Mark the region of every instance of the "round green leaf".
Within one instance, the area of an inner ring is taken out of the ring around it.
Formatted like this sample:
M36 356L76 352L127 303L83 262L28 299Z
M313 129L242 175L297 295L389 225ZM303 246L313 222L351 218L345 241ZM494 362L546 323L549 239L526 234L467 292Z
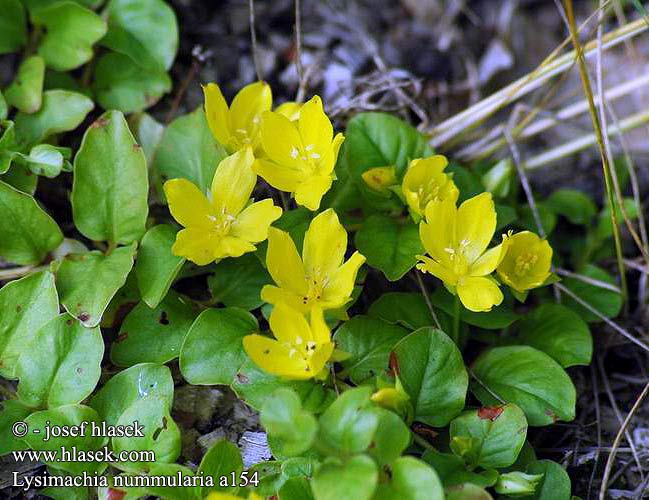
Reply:
M27 42L27 26L25 13L20 0L0 0L0 12L2 12L2 16L0 16L0 54L6 54L15 52Z
M18 388L18 395L21 400L32 407L45 406L51 408L81 402L93 391L101 374L101 363L104 351L103 339L98 327L87 329L68 314L62 314L46 324L36 332L30 344L26 346L18 361L16 374L20 381Z
M195 314L190 306L175 292L170 292L162 303L152 310L143 302L139 303L126 317L122 323L118 337L111 345L110 357L112 362L119 366L131 366L141 362L165 363L178 357L184 337L194 321Z
M72 1L62 1L32 12L31 19L35 25L44 27L44 35L38 48L38 54L42 56L48 66L56 70L63 71L74 69L89 61L93 55L92 46L106 34L106 23L101 17L90 10Z
M260 297L261 290L264 285L272 283L272 279L257 257L252 252L235 259L224 259L216 264L214 274L208 277L208 284L215 300L229 307L238 307L249 311L258 308L264 303Z
M493 500L492 496L480 486L470 483L464 483L449 487L446 491L446 500Z
M28 448L27 444L23 441L15 437L12 431L12 427L17 422L24 421L33 411L17 399L9 399L1 402L0 413L0 457L14 451L24 450Z
M97 393L91 400L90 404L108 424L115 425L126 409L138 400L148 397L154 397L166 401L167 409L170 410L173 398L174 385L171 373L168 367L151 363L143 363L129 368L113 376Z
M0 289L0 376L11 379L16 378L16 370L18 358L24 350L24 346L29 344L41 327L59 314L59 304L55 284L54 275L48 271L42 271L11 282Z
M468 377L461 354L456 345L443 331L427 327L419 329L407 336L394 347L402 384L412 401L415 409L415 419L435 427L444 427L463 409L468 385Z
M212 446L203 457L199 466L198 472L203 473L207 476L212 476L215 480L215 485L213 488L203 487L201 497L205 499L210 491L220 491L224 492L231 488L219 486L218 478L234 473L238 478L243 469L243 464L240 451L234 443L226 440L221 440Z
M34 113L41 107L45 69L45 63L42 57L38 56L32 56L27 58L21 63L16 76L11 84L5 91L5 96L8 103L23 112L28 113Z
M63 240L63 235L57 223L41 208L33 197L16 189L5 182L0 181L0 231L0 256L7 261L22 265L35 264L42 262L49 252L53 251Z
M392 476L389 483L379 485L377 493L372 499L376 500L440 500L444 499L444 491L439 478L434 470L424 462L408 455L397 459L392 466Z
M245 311L235 308L209 309L200 314L196 319L188 332L181 349L180 358L180 370L187 381L191 384L198 385L231 384L240 368L248 358L244 350L242 341L243 337L254 332L258 327L256 320L252 315Z
M530 346L505 346L491 349L482 354L474 363L473 368L475 375L488 389L477 383L472 385L472 391L485 406L499 403L491 393L495 394L504 401L514 403L523 410L530 426L541 426L551 424L558 420L571 421L575 416L576 390L570 378L560 365L546 354Z
M406 449L410 443L411 439L411 433L408 427L401 418L394 412L381 408L375 408L374 411L378 416L379 419L376 432L368 452L377 462L381 466L390 464L397 460Z
M367 500L371 499L378 483L378 470L374 461L366 455L358 455L343 463L330 462L323 465L318 469L311 482L312 489L316 500L339 500L345 498L357 500Z
M75 225L84 236L97 241L108 241L114 244L128 244L140 238L145 233L145 225L148 213L148 173L144 153L131 134L124 116L119 111L108 111L95 121L85 132L80 148L74 160L74 174L71 200Z
M415 330L422 327L434 325L434 321L422 295L418 293L396 292L389 292L381 295L376 301L372 303L368 311L369 316L375 317L392 324L399 324L411 330Z
M113 450L117 453L124 451L151 451L155 453L155 462L161 463L174 462L180 454L181 444L180 430L169 414L168 402L166 398L154 396L147 396L134 402L124 410L117 423L118 426L133 426L135 422L142 426L144 437L113 437L112 442ZM151 462L144 461L140 462L121 462L112 465L126 471L139 471L148 467Z
M171 248L176 238L176 231L172 226L165 224L160 224L149 229L142 239L138 252L137 261L135 267L138 285L142 299L149 307L155 308L164 298L185 261L184 258L173 255Z
M123 54L115 53L107 53L98 60L95 70L93 88L98 103L105 109L116 109L125 113L131 113L143 110L157 103L160 98L171 90L172 81L164 69L152 69L144 70L131 59Z
M452 421L450 425L450 446L455 454L462 457L470 466L480 466L484 468L499 468L508 467L515 462L525 442L527 431L527 422L523 411L514 404L467 411Z
M368 217L356 235L355 240L357 248L366 258L369 265L382 271L388 280L395 281L404 276L417 262L416 256L424 253L417 226L409 220L403 221L380 215L373 215Z
M166 70L171 67L178 48L178 29L176 17L174 12L163 0L110 0L106 8L108 24L108 32L101 42L105 46L115 51L128 56L135 62L148 70Z
M379 422L379 415L370 399L372 387L361 387L346 391L338 397L320 417L320 441L335 452L344 455L363 452L370 446Z
M165 130L155 156L154 167L161 182L176 178L185 178L195 184L203 192L209 190L217 166L227 155L224 149L214 139L208 126L203 109L199 108L193 112L175 119Z
M49 90L43 92L41 108L35 113L29 114L20 112L15 116L16 134L19 143L24 147L35 144L54 134L70 131L79 126L94 106L92 100L80 93L64 90Z
M68 312L77 318L87 327L93 327L99 324L103 314L115 294L125 283L133 264L135 249L135 244L128 247L120 247L107 256L98 251L94 251L81 254L69 254L62 261L57 273L57 285L60 295L61 303Z
M60 453L64 445L69 452L74 445L78 451L95 451L104 445L106 438L92 435L90 429L91 421L100 427L101 423L99 415L92 408L81 405L67 405L58 408L40 411L33 413L24 420L30 429L24 440L31 449L41 451L53 451L58 453L58 458L55 462L44 461L49 465L73 474L80 475L84 471L90 474L103 467L103 463L94 461L83 462L81 461L63 462ZM88 422L86 430L83 436L75 437L52 437L48 441L44 440L46 436L46 425L64 427L78 426L83 422ZM36 434L35 430L41 431Z
M579 365L588 365L591 360L593 348L593 341L588 325L579 315L563 305L547 303L542 305L526 316L517 324L518 328L520 341L544 352L552 357L564 367Z
M598 311L604 316L608 318L616 317L620 312L623 303L621 294L615 291L590 284L579 279L569 277L563 279L563 284L572 291L575 295ZM587 322L595 322L602 321L601 318L577 302L569 296L564 295L562 302L565 306L571 309L577 313ZM590 264L580 271L580 274L592 279L616 286L616 282L607 272L596 266Z
M543 478L537 487L534 495L521 497L518 498L533 500L571 500L571 484L570 477L562 466L550 460L540 460L532 463L527 467L526 472L529 474L543 474Z
M408 334L404 328L396 325L391 325L379 319L370 318L365 316L356 316L342 324L335 334L336 347L352 356L342 362L345 376L349 376L355 384L359 384L368 379L381 374L388 368L388 358L395 344Z
M593 218L597 212L596 206L590 197L580 191L565 188L554 191L545 202L545 205L556 214L565 217L572 223L578 225L589 225Z
M161 476L169 476L178 477L178 473L183 477L183 481L187 481L187 485L181 484L177 486L151 486L143 489L148 495L158 498L178 500L197 500L200 498L197 492L198 486L192 486L191 483L195 475L193 471L185 466L173 463L153 463L148 466L148 477ZM130 487L126 498L130 498L129 494L133 494L136 498L141 496ZM112 500L109 495L107 500Z

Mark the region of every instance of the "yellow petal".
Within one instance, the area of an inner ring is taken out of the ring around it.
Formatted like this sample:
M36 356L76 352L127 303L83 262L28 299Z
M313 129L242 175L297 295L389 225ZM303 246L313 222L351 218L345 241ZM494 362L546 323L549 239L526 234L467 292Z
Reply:
M333 137L333 128L329 119L324 112L322 101L319 96L315 96L304 104L300 112L300 116L298 122L299 131L302 138L303 145L307 148L308 152L314 152L322 156L331 145Z
M451 248L455 248L456 242L456 225L457 211L454 200L449 198L439 201L431 201L427 206L425 211L426 219L426 223L420 223L420 237L425 249L433 258L447 267L451 267L451 263L449 258L449 254L446 249Z
M317 215L311 222L305 234L302 254L306 275L313 278L323 276L328 276L342 264L347 246L347 234L344 228L340 223L337 215L334 210L330 208Z
M341 306L348 302L354 287L357 274L360 267L366 260L363 255L356 251L345 263L332 273L329 281L323 291L323 299L329 301L333 304L338 303L337 307Z
M333 172L338 158L340 148L345 139L344 135L342 133L338 133L334 138L330 148L327 149L319 162L317 171L321 175L328 175Z
M395 166L385 166L383 167L377 167L367 170L361 174L363 181L373 190L381 192L389 192L388 188L398 183L395 173Z
M282 191L291 192L295 192L300 184L306 177L306 173L302 170L287 166L263 159L258 159L253 165L253 170L273 187Z
M491 193L484 192L462 203L457 212L457 242L467 242L464 247L464 253L470 265L485 251L493 236L496 226L496 214L494 204Z
M201 266L206 265L212 262L217 258L216 253L219 243L219 237L214 233L198 228L190 228L181 230L177 235L176 239L172 247L172 254L183 257Z
M212 227L213 223L209 217L215 215L215 210L206 197L194 184L185 179L172 179L164 183L164 190L170 211L175 220L185 227L198 227L208 229Z
M308 379L315 375L308 364L303 357L296 355L291 356L292 348L285 344L261 335L255 334L244 337L243 342L244 349L248 355L260 368L269 373L275 375L285 378L296 379Z
M492 273L498 266L504 256L506 248L504 244L501 244L488 250L475 262L470 266L469 273L472 276L485 276Z
M306 285L304 266L293 241L288 233L272 227L268 230L268 246L266 258L267 267L270 274L277 285L282 288L286 288L295 293L304 296L307 290Z
M211 185L212 201L217 213L226 214L236 216L248 202L255 185L257 176L253 171L254 155L251 147L246 147L227 157L221 161L217 168Z
M282 104L275 109L275 112L287 117L289 120L294 121L298 119L300 115L300 111L303 105L304 104L289 101Z
M285 288L281 288L271 285L266 285L262 288L260 296L263 301L273 305L284 304L291 308L304 314L309 313L312 304L304 300L304 294L300 294Z
M417 258L421 261L415 266L420 270L431 274L446 283L454 286L457 282L457 277L452 270L443 266L429 257L418 255Z
M231 236L226 236L218 238L214 253L216 258L220 259L228 257L239 257L246 253L255 251L256 247L251 243L245 240Z
M534 233L527 231L523 231L507 238L504 242L507 246L507 251L497 269L500 279L510 287L521 292L541 286L550 274L552 262L552 249L547 241L540 238Z
M330 358L333 353L335 347L333 343L329 342L328 343L322 344L317 345L310 360L310 366L313 373L318 374L324 367L327 362Z
M312 211L318 210L323 196L331 187L333 180L331 176L312 176L300 183L295 191L295 200L299 205L303 206Z
M456 289L460 299L465 308L474 312L483 312L490 311L494 305L499 305L503 299L503 295L499 288L491 279L484 277L468 277L457 283Z
M262 113L271 109L272 105L272 92L270 87L265 81L257 81L242 88L234 98L231 104L230 111L232 130L234 134L238 130L243 130L247 131L249 138L253 139L259 127L260 119Z
M233 223L230 230L230 235L255 243L265 240L267 238L269 226L282 215L282 209L274 205L272 199L269 198L252 204L244 209Z
M204 104L207 121L210 129L215 139L225 147L227 147L231 139L231 129L228 105L218 85L214 83L209 83L203 88L205 104Z
M274 162L286 167L291 167L297 169L301 169L302 162L301 155L304 148L296 124L292 122L284 116L273 112L267 112L262 115L261 122L261 139L264 151L269 158Z
M310 327L312 334L312 340L319 344L323 344L331 342L331 333L325 321L322 309L315 307L311 309L310 320Z
M300 345L312 340L312 336L310 327L303 315L287 305L279 302L272 310L269 320L270 327L273 334L279 341Z

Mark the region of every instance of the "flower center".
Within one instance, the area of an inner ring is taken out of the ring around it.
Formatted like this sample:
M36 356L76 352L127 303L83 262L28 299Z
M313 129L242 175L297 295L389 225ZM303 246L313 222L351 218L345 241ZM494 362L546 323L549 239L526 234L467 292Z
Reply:
M314 144L310 144L303 148L293 145L290 152L290 156L294 159L299 159L304 162L305 162L314 168L317 161L320 160L321 156L320 154L314 151Z
M216 216L214 215L207 215L208 218L212 224L212 232L213 232L220 236L226 236L230 231L231 225L237 219L232 215L223 210L222 214Z
M528 253L522 254L516 257L515 262L515 275L522 276L528 273L531 268L538 260L538 255L530 252Z
M312 275L308 275L305 277L307 284L307 294L303 298L303 304L306 305L321 300L324 290L328 283L328 277L323 275L318 269L315 269Z
M466 256L466 250L471 243L469 239L463 239L454 247L448 247L444 249L447 254L452 266L453 272L458 276L462 276L466 274L468 270L468 264Z

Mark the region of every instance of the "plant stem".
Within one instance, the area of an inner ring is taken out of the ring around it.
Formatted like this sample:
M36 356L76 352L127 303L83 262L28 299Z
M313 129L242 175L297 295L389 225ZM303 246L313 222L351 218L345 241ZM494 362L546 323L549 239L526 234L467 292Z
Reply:
M460 318L461 305L459 295L455 294L454 308L453 325L452 335L452 339L459 347L459 340Z

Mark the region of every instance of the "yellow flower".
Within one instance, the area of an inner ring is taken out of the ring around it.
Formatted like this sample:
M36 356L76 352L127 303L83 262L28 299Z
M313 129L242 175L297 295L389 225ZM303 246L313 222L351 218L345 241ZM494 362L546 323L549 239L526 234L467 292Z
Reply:
M416 159L411 161L402 182L402 191L408 205L413 213L421 217L425 212L426 207L430 201L439 201L449 198L455 203L458 197L459 192L450 175L443 172L448 164L447 159L441 155L435 155L424 159Z
M389 188L399 183L395 174L395 166L385 166L383 167L377 167L367 170L361 174L363 181L373 190L383 193L389 193Z
M491 194L485 192L466 201L457 208L454 200L450 197L443 200L430 202L425 210L426 222L420 222L420 237L429 256L417 256L422 261L416 265L418 269L432 274L442 280L449 288L457 293L463 305L468 309L475 312L488 311L503 301L503 295L494 280L488 276L495 270L501 260L503 252L503 244L499 245L489 250L487 248L494 234L496 223L496 213Z
M205 111L209 127L216 140L225 147L228 153L233 153L248 145L252 146L254 150L258 151L260 143L259 133L261 113L271 110L272 104L272 94L270 86L266 82L257 81L242 88L237 94L229 107L218 85L214 83L209 83L203 87L205 103Z
M303 105L297 102L290 101L282 104L278 106L275 110L275 112L287 117L290 121L295 121L299 119L301 109Z
M357 251L343 264L344 257L347 246L347 233L333 210L329 208L314 218L305 234L302 259L298 253L294 243L288 233L271 227L268 234L268 248L266 260L268 271L278 286L268 285L264 286L261 292L261 299L275 305L282 303L302 312L306 312L314 306L323 309L333 309L341 307L349 301L358 270L366 259Z
M199 265L205 265L213 261L227 257L237 257L256 249L254 244L267 239L269 225L279 218L282 212L281 208L275 206L270 198L246 206L256 183L256 176L252 170L254 159L251 147L247 147L221 161L214 175L209 199L192 183L185 179L173 179L165 182L164 189L172 216L185 228L178 233L171 251L176 255L184 257Z
M255 334L244 337L243 344L248 355L258 366L268 373L289 379L307 379L315 377L322 371L333 352L334 348L329 329L324 320L322 310L318 308L311 309L310 324L301 313L292 309L284 304L279 304L274 307L269 320L270 327L275 339L263 335Z
M344 136L340 133L333 137L333 126L324 112L321 99L316 96L302 106L298 119L294 121L276 112L267 112L262 115L261 132L261 139L266 158L260 158L255 164L255 171L276 189L293 193L298 204L314 211L319 208L322 197L330 188L334 179L334 168Z
M498 266L497 272L502 282L519 292L523 292L541 286L551 274L551 264L553 251L548 242L530 231L522 231L506 238L506 252L502 261Z

